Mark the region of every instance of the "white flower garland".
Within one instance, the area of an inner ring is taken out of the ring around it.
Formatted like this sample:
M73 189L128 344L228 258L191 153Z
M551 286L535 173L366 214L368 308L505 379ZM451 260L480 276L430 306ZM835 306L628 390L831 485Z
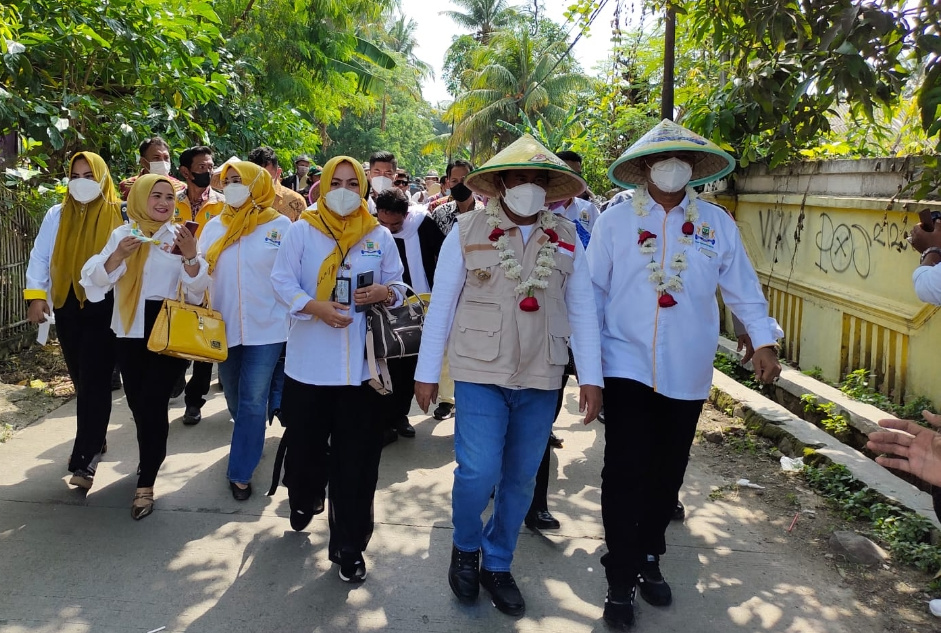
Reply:
M651 255L651 261L645 267L651 271L648 278L660 294L683 291L683 283L680 275L688 266L685 249L682 253L678 253L670 260L669 268L676 273L668 276L653 256L657 249L657 237L648 237L639 245L640 253ZM634 194L632 204L635 214L640 217L645 217L649 215L649 206L650 196L645 186L639 186ZM689 199L684 215L684 224L689 223L694 224L699 218L697 201L699 197L692 187L687 186L686 193ZM692 234L681 233L678 241L685 246L691 245L693 241ZM646 230L640 229L638 234L643 234Z
M516 286L515 292L519 295L532 296L532 292L536 289L544 289L548 287L548 279L551 275L555 262L554 255L557 249L556 244L548 240L540 249L537 255L536 264L529 278ZM522 267L510 245L510 241L508 235L502 235L492 244L500 253L500 265L508 279L515 280L521 279ZM501 207L498 199L494 198L489 201L486 208L488 226L492 229L496 229L501 222L499 215ZM540 212L538 223L543 230L554 229L558 224L555 214L545 210Z

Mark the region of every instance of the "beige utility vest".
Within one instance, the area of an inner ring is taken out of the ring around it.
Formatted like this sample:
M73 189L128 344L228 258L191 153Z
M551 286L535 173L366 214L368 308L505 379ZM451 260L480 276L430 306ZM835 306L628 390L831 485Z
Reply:
M534 293L540 307L536 312L525 312L518 306L523 297L516 293L516 286L529 278L535 266L539 250L549 239L537 222L525 247L520 230L501 210L499 227L505 231L522 269L519 280L508 279L500 265L500 252L489 238L493 229L488 224L486 210L472 211L458 216L458 229L466 270L465 282L457 307L449 339L450 376L455 380L483 384L551 390L562 388L564 368L568 360L567 346L571 331L565 300L565 288L574 270L574 252L565 252L557 245L553 256L555 261L546 289L536 289ZM555 230L561 242L573 247L577 238L574 224L560 216Z

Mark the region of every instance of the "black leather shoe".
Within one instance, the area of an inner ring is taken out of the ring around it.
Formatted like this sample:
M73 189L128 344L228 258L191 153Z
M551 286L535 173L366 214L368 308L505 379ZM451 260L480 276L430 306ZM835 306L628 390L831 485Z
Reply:
M545 530L546 529L560 529L560 523L547 509L534 512L528 513L524 519L525 525L531 529Z
M454 405L450 403L442 403L434 410L433 415L434 419L441 421L453 417L454 411Z
M399 436L395 429L391 428L387 428L383 430L383 447L387 446L397 441Z
M480 554L479 550L472 552L463 552L452 545L452 556L448 574L448 581L453 593L462 603L473 603L478 599L480 582L480 572L479 568Z
M192 426L198 424L201 420L201 411L199 407L190 405L186 407L182 420L184 425Z
M513 616L523 615L525 611L525 603L511 572L494 572L481 568L480 575L480 584L490 593L492 602L497 609L506 614Z
M676 507L670 520L677 521L683 521L685 518L685 507L682 502L678 501Z
M416 432L413 426L409 422L407 417L403 416L396 425L395 429L400 436L407 438L413 438L416 436Z
M251 483L248 483L246 488L243 489L239 487L233 482L229 481L230 487L234 499L238 501L243 501L249 499L252 493Z
M291 503L290 521L291 527L296 531L302 531L308 526L314 516L323 513L325 508L323 499L318 505L299 508L295 508Z
M630 587L619 587L609 586L604 606L603 619L609 627L615 630L626 630L633 625L635 620L633 603L636 589L632 584Z
M641 563L641 569L638 575L638 584L642 598L651 605L658 606L666 606L672 603L672 593L670 587L663 577L659 567L659 555L647 555L645 561Z

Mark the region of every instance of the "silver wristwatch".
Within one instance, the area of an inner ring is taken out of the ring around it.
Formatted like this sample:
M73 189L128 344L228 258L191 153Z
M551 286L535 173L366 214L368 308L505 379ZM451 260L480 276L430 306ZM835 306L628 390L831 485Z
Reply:
M183 263L184 265L189 266L196 265L198 262L198 256L197 256L190 259L183 259Z

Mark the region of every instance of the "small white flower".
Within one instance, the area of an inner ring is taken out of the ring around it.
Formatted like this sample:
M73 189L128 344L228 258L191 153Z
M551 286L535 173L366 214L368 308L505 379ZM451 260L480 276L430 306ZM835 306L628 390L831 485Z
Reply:
M650 240L646 240L640 248L640 252L644 254L652 254L656 252L656 243Z
M648 202L649 204L649 195L645 186L638 186L632 198L632 206L636 215L640 217L645 217L649 215Z
M650 274L648 278L652 283L659 284L664 281L665 273L659 270Z

